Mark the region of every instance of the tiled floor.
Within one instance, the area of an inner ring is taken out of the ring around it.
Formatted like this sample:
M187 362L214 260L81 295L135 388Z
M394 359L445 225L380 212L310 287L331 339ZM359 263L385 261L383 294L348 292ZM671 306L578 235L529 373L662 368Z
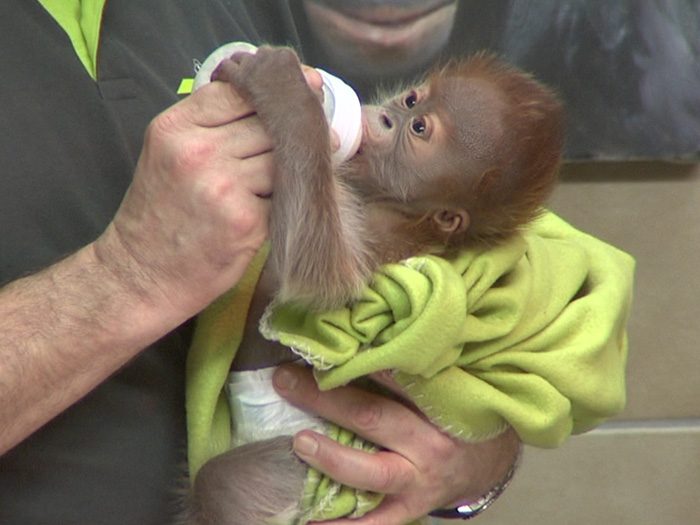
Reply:
M523 465L510 489L476 522L485 525L580 525L593 523L603 525L682 525L700 523L700 165L638 162L634 163L584 163L567 166L550 207L573 224L628 251L637 258L635 298L630 325L630 352L628 372L628 405L621 417L586 435L571 438L562 448L555 450L526 449Z

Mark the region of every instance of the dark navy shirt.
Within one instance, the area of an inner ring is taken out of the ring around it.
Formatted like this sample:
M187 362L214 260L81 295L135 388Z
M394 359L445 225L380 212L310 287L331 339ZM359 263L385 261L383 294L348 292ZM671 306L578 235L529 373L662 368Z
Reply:
M194 65L221 44L237 40L297 45L297 36L286 1L279 0L107 0L104 8L97 59L97 78L92 78L77 55L66 32L37 0L3 0L0 9L0 63L2 67L0 121L0 282L5 283L42 268L96 239L113 217L130 182L146 128L152 117L183 97L176 94L183 78L194 77ZM171 522L174 505L174 487L185 461L184 366L190 331L186 325L158 342L100 387L0 458L0 524L146 524Z

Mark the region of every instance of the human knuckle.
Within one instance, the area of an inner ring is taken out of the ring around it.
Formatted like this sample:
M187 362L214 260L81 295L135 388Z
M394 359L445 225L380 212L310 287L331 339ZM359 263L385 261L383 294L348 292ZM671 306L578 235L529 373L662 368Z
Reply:
M233 190L233 183L225 177L214 178L213 177L206 180L202 179L197 186L199 189L200 197L206 205L211 206L221 207L226 201L230 200L231 191Z
M366 431L376 429L379 425L382 419L382 406L379 402L372 400L365 400L355 404L354 409L351 413L351 419L358 429Z
M245 208L245 210L238 210L231 216L230 223L232 233L237 236L248 236L256 230L259 220L253 212Z
M163 161L164 165L175 175L193 172L202 169L206 164L216 153L216 144L192 134L186 135L178 132L177 118L169 114L162 114L153 120L146 131L145 144L151 149L160 152L159 156Z
M215 147L212 142L191 137L188 140L178 143L177 147L173 149L171 162L173 170L180 173L189 173L198 171L203 169L215 153Z
M236 239L257 237L257 236L266 234L264 216L251 206L235 206L228 216L227 226L227 230L232 237Z
M379 492L384 493L389 493L393 491L395 483L396 473L387 463L381 463L378 468L375 475L375 484Z
M174 122L174 115L170 112L166 112L158 115L151 121L146 130L145 139L146 144L151 144L158 145L167 141L171 133Z
M410 484L413 479L413 473L408 469L402 467L395 462L386 461L379 464L375 476L375 483L379 492L384 493L395 493L399 491Z
M191 187L196 196L197 205L203 210L207 210L211 217L214 217L219 230L223 235L233 239L247 238L260 230L263 218L258 208L251 202L233 178L221 176L192 177Z
M454 441L448 436L437 432L427 440L427 446L431 452L432 457L438 462L446 461L452 459L455 454L457 448Z

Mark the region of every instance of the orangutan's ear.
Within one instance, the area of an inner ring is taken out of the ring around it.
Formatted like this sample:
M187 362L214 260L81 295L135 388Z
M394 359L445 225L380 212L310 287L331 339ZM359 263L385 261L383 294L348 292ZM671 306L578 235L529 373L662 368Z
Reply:
M444 209L435 210L431 216L432 220L436 225L439 230L447 234L454 234L463 232L469 227L470 219L469 214L464 210L460 208L450 209L452 208L442 208Z

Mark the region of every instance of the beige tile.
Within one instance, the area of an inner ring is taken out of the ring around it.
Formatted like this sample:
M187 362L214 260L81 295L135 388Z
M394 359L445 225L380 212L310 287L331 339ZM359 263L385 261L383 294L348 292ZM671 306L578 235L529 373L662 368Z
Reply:
M700 523L700 294L700 166L646 162L640 163L584 163L567 166L550 207L576 226L633 253L638 263L633 311L630 323L630 355L628 371L628 407L620 419L635 420L659 419L646 423L621 421L615 425L570 440L558 450L527 449L521 469L512 486L493 507L477 521L484 525L528 524L549 525L624 525L689 524ZM689 422L673 418L690 418Z
M700 427L687 429L635 432L590 434L573 438L558 450L527 449L520 469L512 485L492 507L474 522L483 525L672 525L700 524ZM458 522L443 519L439 525L447 525Z
M567 166L551 204L552 209L576 226L632 253L637 259L635 298L630 326L630 356L628 370L628 406L623 418L637 418L700 417L700 381L697 374L700 369L700 165L640 162L635 163L585 163Z

